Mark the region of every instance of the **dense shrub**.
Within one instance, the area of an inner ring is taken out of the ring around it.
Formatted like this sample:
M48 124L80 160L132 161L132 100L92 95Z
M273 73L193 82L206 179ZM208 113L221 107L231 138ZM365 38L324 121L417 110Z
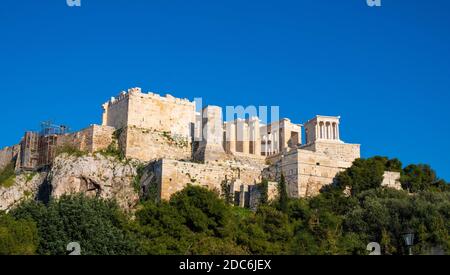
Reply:
M83 255L93 254L210 255L234 255L238 254L277 255L295 254L306 255L332 255L351 254L368 255L366 248L371 241L380 243L383 254L406 254L402 234L412 229L416 236L413 251L417 254L429 254L431 250L440 250L450 254L450 194L447 183L439 179L430 167L421 165L406 167L402 172L402 182L405 190L386 189L381 187L384 170L400 171L402 167L398 160L377 157L365 160L357 159L352 167L338 175L336 185L323 189L321 194L313 198L303 199L288 199L284 177L280 183L278 200L273 202L264 201L255 212L230 205L215 192L199 187L189 186L174 195L170 200L157 203L153 200L143 201L132 218L123 213L114 201L78 196L65 196L46 205L34 202L25 202L8 214L0 214L0 254L41 254L62 255L67 254L66 247L69 242L80 242ZM352 194L348 197L344 190L348 187L352 187Z

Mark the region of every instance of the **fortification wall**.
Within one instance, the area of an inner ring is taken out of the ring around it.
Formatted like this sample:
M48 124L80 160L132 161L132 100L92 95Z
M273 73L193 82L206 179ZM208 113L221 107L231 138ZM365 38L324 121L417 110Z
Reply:
M1 150L0 151L0 170L2 169L12 162L17 156L19 152L20 148L19 144L15 146L11 147L6 147Z
M244 154L245 153L234 152L232 155L236 161L246 164L253 165L265 165L266 163L266 158L260 155Z
M319 151L315 151L315 144L302 147L304 149L299 149L291 151L281 157L272 160L272 166L264 171L264 177L274 181L279 181L282 173L285 177L287 185L287 189L289 197L309 197L317 195L324 186L332 184L337 174L347 168L351 167L352 163L356 157L359 157L359 145L326 143L322 144L318 144ZM347 155L340 155L344 150Z
M164 97L154 94L132 93L131 92L129 102L128 124L139 128L150 129L154 129L165 132L169 132L175 136L189 137L192 136L195 123L195 118L196 112L195 103L187 100L175 98L169 95Z
M342 171L351 166L351 162L345 162L333 159L328 155L316 152L316 153L306 150L299 150L298 159L298 188L300 197L308 197L318 195L324 186L332 184L337 174Z
M117 98L113 98L108 102L103 105L104 113L103 112L102 125L105 126L110 126L115 128L120 129L128 125L129 101L129 95L123 92Z
M349 167L349 162L351 166L351 164L355 159L360 158L360 144L350 144L337 142L317 141L316 142L305 146L301 147L301 149L312 151L319 153L322 153L326 155L336 162L339 162L338 166Z
M113 98L103 105L104 110L103 117L103 125L111 126L117 129L124 128L128 126L132 126L145 129L153 129L164 132L169 132L175 136L189 137L193 135L196 118L196 111L195 102L190 102L189 100L176 98L170 95L162 96L151 93L142 93L140 88L134 88L122 93L116 98Z
M182 190L189 184L202 186L214 190L221 192L223 182L232 182L236 180L248 185L261 182L261 169L254 167L235 164L202 164L165 159L162 159L150 164L147 170L153 171L153 175L148 181L143 183L144 187L150 184L158 184L158 199L168 200L173 194Z
M75 133L67 134L68 135L59 136L57 139L57 145L58 147L70 145L79 150L87 152L91 152L92 145L93 141L93 130L92 126L82 130Z
M134 127L127 127L122 131L121 145L127 158L132 158L144 161L149 161L164 158L168 158L178 160L191 160L192 156L192 143L186 138L174 136L169 132L162 132L158 130Z
M57 146L69 145L73 146L79 150L87 152L92 153L105 149L113 142L115 128L107 126L91 125L91 126L80 131L62 136L58 136L57 141Z
M113 142L115 138L114 134L116 130L114 127L102 126L96 125L91 126L93 129L93 136L92 141L93 141L92 145L91 152L95 152L108 148L109 145Z

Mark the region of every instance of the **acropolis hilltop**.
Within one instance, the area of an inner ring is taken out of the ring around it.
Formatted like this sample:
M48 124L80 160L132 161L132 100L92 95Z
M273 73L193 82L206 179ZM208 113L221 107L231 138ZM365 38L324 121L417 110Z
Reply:
M289 197L307 197L317 195L324 186L331 184L338 173L351 166L354 160L360 157L360 145L347 143L341 139L340 128L340 117L319 115L302 124L295 123L286 118L265 124L256 116L224 122L222 108L217 106L206 106L199 113L195 101L174 97L170 95L162 96L152 93L143 93L140 88L133 88L112 98L102 105L103 112L101 125L92 125L80 131L68 133L64 127L52 127L53 131L26 132L18 145L5 148L0 152L0 169L13 161L16 171L42 171L52 166L58 148L69 146L90 154L115 146L126 158L140 161L146 164L146 176L141 183L142 192L146 192L152 187L157 189L159 199L169 199L171 195L181 190L188 184L199 185L220 191L224 182L228 183L238 205L249 206L257 195L254 187L264 179L270 180L269 189L274 197L277 182L283 173L286 179ZM398 185L399 173L386 173L384 185Z

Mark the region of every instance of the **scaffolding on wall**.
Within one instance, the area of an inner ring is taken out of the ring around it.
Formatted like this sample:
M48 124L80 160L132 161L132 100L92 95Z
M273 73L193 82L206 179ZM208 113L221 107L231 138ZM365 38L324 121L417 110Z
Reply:
M69 128L64 125L57 125L50 121L41 122L41 130L38 132L26 132L24 137L21 142L21 149L20 168L26 170L31 170L43 168L51 164L56 156L56 152L58 143L58 137L66 134L69 132Z
M63 125L57 125L52 123L54 122L50 121L43 121L45 122L41 122L41 131L40 135L42 136L55 135L62 135L66 134L69 130L69 128L67 126Z

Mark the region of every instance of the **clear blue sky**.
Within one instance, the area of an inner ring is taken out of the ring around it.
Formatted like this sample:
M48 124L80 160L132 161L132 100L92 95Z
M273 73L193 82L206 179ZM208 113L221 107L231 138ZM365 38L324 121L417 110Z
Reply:
M63 0L2 0L0 6L0 72L2 123L0 147L17 143L26 129L38 129L40 121L50 119L69 126L75 130L100 121L102 103L122 90L137 86L147 90L193 99L202 95L206 104L223 105L279 105L283 116L301 124L317 114L342 116L341 135L345 141L362 144L362 156L385 155L399 158L405 163L430 163L442 177L450 181L450 0L382 0L382 8L369 8L364 0L207 0L82 0L82 8L68 8Z

